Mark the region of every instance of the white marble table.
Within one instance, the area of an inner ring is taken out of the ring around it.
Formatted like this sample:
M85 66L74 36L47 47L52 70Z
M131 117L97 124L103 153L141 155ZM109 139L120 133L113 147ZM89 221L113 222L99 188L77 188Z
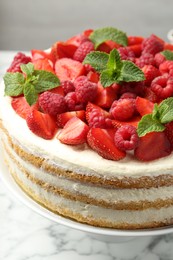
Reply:
M102 242L91 237L87 234L55 223L37 214L29 209L15 198L13 196L0 180L0 260L127 260L173 260L173 234L155 237L140 237L124 243L116 243ZM0 51L0 78L1 78L10 62L14 52L6 52Z

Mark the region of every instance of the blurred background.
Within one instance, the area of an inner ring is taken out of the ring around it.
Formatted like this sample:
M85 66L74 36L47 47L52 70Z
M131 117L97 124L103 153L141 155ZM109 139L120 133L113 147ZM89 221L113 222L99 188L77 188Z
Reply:
M41 49L45 49L49 47L55 42L59 40L65 40L76 34L77 34L88 28L99 28L108 26L112 26L124 31L129 35L139 35L148 36L152 33L154 33L166 40L168 31L173 27L173 0L143 0L145 1L136 0L70 0L0 0L0 50L20 50Z

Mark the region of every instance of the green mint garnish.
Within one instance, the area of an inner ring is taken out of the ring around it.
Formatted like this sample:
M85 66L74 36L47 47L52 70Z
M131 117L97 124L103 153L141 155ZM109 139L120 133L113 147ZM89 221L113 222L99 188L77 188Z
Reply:
M101 83L104 87L107 87L116 82L116 83L127 82L134 82L146 80L144 74L141 69L136 66L133 62L122 60L120 58L119 52L115 49L114 49L108 54L103 52L93 51L95 52L90 52L85 58L83 62L85 64L90 64L94 69L100 73L100 77Z
M108 40L111 40L121 45L126 46L127 46L127 37L126 33L123 32L115 28L111 27L107 27L105 28L97 29L92 32L90 36L90 40L94 43L95 47L95 49L97 49L99 45Z
M162 51L164 52L160 52L165 56L166 60L173 60L173 51L167 50Z
M17 96L23 93L29 105L33 105L37 101L39 93L52 89L60 85L60 82L57 76L50 72L45 70L34 70L34 66L31 62L27 64L22 64L21 66L21 70L25 73L26 77L21 73L17 72L18 73L13 73L7 72L4 76L5 91L5 95L10 96Z
M159 105L155 104L154 108L151 114L148 114L142 117L138 125L137 132L140 137L145 135L150 132L156 131L157 132L161 132L165 130L165 124L170 122L173 121L173 96L162 101Z

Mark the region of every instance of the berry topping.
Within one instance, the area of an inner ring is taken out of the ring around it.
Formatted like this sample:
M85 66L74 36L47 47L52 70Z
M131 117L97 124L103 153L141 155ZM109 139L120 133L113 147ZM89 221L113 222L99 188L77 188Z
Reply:
M104 158L110 160L116 160L116 161L124 158L126 154L125 152L118 149L115 144L114 141L115 130L113 129L107 129L95 128L91 128L88 133L87 138L88 143L91 148Z
M27 103L26 99L22 96L18 97L16 97L12 99L11 104L13 108L19 116L25 119L26 119L27 115L30 111L31 110L31 106Z
M90 41L86 41L82 43L77 49L74 54L73 58L74 60L82 62L86 56L88 54L92 51L94 51L94 44Z
M170 61L168 60L160 64L159 69L162 75L163 74L170 74L168 75L173 76L173 61Z
M155 63L154 56L152 54L148 53L145 53L141 55L136 61L136 65L141 68L142 68L146 65L155 65Z
M151 132L140 138L139 144L135 150L135 152L134 153L136 158L143 161L149 161L157 159L163 157L168 156L171 152L171 147L170 143L167 138L165 132Z
M48 114L41 113L41 112L35 109L32 109L30 113L27 114L26 121L28 126L31 131L38 136L45 139L52 139L54 136L57 130L56 124L52 117Z
M20 52L18 52L15 56L10 66L7 70L7 72L21 72L21 70L20 65L22 64L26 64L30 62L31 60L31 58L30 57L25 55L24 53Z
M72 81L66 80L67 81L62 81L61 84L63 90L65 95L70 92L73 92L75 90L74 83L73 85Z
M161 75L160 72L155 66L151 65L145 65L142 69L142 70L144 73L146 79L145 80L145 85L148 85L149 86L154 78L155 78Z
M114 119L121 120L119 121L124 121L128 120L132 118L135 112L135 105L134 100L130 98L131 99L123 99L115 100L112 105L110 111L110 112Z
M84 107L85 107L83 103L78 102L77 97L75 92L72 92L68 93L65 97L65 101L67 105L69 111L72 111L84 109Z
M120 54L121 59L124 60L129 60L133 62L135 62L135 56L134 52L130 49L126 47L120 47L118 50Z
M85 121L85 110L80 110L78 111L71 111L63 113L57 115L57 126L61 128L63 128L68 121L73 117L77 117L83 121Z
M165 99L169 97L173 96L173 77L165 76L160 76L156 78L152 81L151 86L151 90L161 99Z
M90 102L94 101L97 95L97 88L98 90L97 84L90 81L88 79L86 76L83 76L79 77L74 81L75 91L78 102L86 103L90 101Z
M58 139L63 143L71 145L77 145L85 143L87 138L87 134L89 130L89 127L83 121L76 117L72 117L65 125L64 128L63 128L58 136Z
M146 99L141 97L137 97L135 102L136 104L136 108L140 115L143 116L147 114L153 113L152 112L154 107L154 103L153 103L150 101Z
M116 131L114 139L116 145L119 149L124 151L129 150L133 150L137 147L139 140L139 138L137 134L136 129L134 126L130 125L126 125L121 127Z
M58 94L53 93L48 91L44 92L39 96L39 104L41 108L44 112L53 116L57 116L56 115L64 112L67 111L67 108L65 100L63 96Z
M149 53L153 55L154 55L159 52L163 51L164 46L164 42L159 38L156 36L152 34L151 36L145 39L144 40L142 43L142 49L143 47L142 53Z
M160 68L159 67L161 63L162 64L166 59L165 56L161 53L160 52L158 53L154 56L154 59L156 67Z

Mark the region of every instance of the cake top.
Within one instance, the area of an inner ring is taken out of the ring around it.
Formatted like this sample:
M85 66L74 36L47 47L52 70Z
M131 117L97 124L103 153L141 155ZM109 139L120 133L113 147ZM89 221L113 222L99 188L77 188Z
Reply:
M48 51L38 50L32 50L30 57L20 52L16 56L4 77L5 89L5 94L11 97L11 104L16 113L25 120L29 129L40 138L48 139L57 138L62 144L74 146L86 143L89 147L105 159L118 161L129 155L140 161L152 161L171 154L173 145L173 45L169 44L154 34L146 38L139 36L128 36L123 32L111 27L94 30L87 30L80 34L71 38L64 42L58 40Z

